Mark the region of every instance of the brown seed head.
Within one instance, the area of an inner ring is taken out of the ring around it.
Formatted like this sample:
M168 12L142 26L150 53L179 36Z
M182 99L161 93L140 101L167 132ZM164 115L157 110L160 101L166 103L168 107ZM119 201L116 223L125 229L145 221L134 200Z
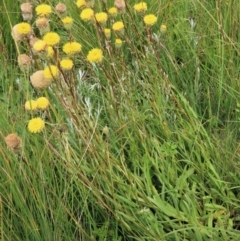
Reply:
M58 13L61 14L65 13L67 9L66 5L62 3L58 3L55 8Z
M41 29L39 28L45 28L49 26L49 20L47 18L43 17L41 18L40 18L36 20L36 24L37 28Z
M12 133L10 134L4 138L6 144L9 149L14 150L15 150L21 147L22 145L22 141L20 137L16 134L14 133Z
M33 87L37 89L44 89L48 87L51 83L51 79L46 79L44 76L44 72L43 70L39 70L37 71L30 76L30 81Z
M21 4L20 8L22 13L32 13L33 12L33 8L31 4L27 2L22 4Z
M39 40L37 37L34 37L30 39L29 42L30 46L33 47L35 43Z
M120 11L124 10L126 6L125 1L126 0L115 0L114 5L119 11Z
M18 63L19 67L26 67L31 65L32 61L32 60L29 56L25 54L22 54L18 56Z

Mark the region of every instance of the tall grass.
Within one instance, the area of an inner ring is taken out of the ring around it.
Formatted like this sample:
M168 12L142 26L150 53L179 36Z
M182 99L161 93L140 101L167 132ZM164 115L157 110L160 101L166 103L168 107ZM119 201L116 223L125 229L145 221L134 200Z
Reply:
M0 47L5 50L0 56L4 64L0 65L0 110L2 114L0 121L0 155L1 179L0 194L1 240L27 240L31 241L56 240L109 240L118 241L122 240L175 241L239 240L240 214L239 192L240 180L239 170L240 160L239 129L240 113L239 80L239 42L240 2L235 0L221 1L166 1L146 0L148 7L147 14L155 14L158 18L157 23L149 29L144 24L142 15L134 11L133 6L137 1L128 1L125 13L118 15L116 19L109 19L106 26L110 27L114 21L124 21L125 35L117 36L113 33L110 40L105 39L100 25L83 22L79 16L80 10L73 1L64 0L69 14L75 21L70 33L63 28L59 15L52 13L50 25L61 37L57 58L50 62L57 65L63 56L62 46L71 38L82 44L82 51L74 60L75 65L69 77L55 79L50 87L42 91L35 90L30 84L28 76L51 63L33 56L36 62L29 73L20 71L17 65L16 55L24 53L31 54L29 46L23 43L16 43L16 50L12 48L14 42L11 37L11 27L20 21L20 10L15 14L10 2L4 0L0 5L2 15L0 29L4 37L0 41ZM43 96L50 100L50 107L47 111L27 112L24 108L25 101ZM41 133L30 133L27 127L29 120L37 116L43 117L46 127ZM22 139L22 147L13 151L6 146L3 139L10 133L17 133ZM91 48L102 48L104 59L101 64L92 65L85 59ZM113 1L99 1L94 4L94 12L106 11L113 6ZM120 37L123 42L122 48L116 48L114 42L116 37ZM41 38L34 24L35 16L31 23L37 36ZM167 26L166 34L159 30L163 23ZM58 1L45 1L54 8Z

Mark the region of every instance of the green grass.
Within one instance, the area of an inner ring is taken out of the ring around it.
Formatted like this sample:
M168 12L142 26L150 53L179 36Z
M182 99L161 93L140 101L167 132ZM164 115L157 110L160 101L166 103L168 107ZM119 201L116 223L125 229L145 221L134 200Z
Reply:
M70 77L54 80L50 88L39 92L30 85L29 76L40 68L44 68L46 60L33 56L39 62L33 66L30 73L20 71L17 62L18 54L31 53L26 43L14 43L11 34L11 27L22 21L19 6L4 0L0 4L1 15L0 22L0 48L5 50L0 55L0 111L1 115L0 124L0 239L4 241L16 240L43 241L47 240L124 241L216 241L239 240L240 220L240 145L239 124L240 120L239 41L240 4L238 0L218 1L159 1L147 0L148 12L158 16L158 21L150 30L145 27L140 15L134 12L133 5L139 1L127 1L126 13L117 16L117 20L124 22L125 30L121 50L114 47L115 36L113 32L107 48L100 26L83 22L79 17L80 12L73 1L62 0L68 6L68 13L75 20L71 33L65 31L57 14L51 14L51 29L62 36L58 51L61 59L64 55L61 48L71 37L82 44L82 52L74 59L75 65ZM47 111L27 112L24 108L25 102L45 95L52 103ZM24 145L19 150L13 151L7 148L4 138L10 133L18 133ZM41 133L31 134L27 127L30 119L39 116L45 120L45 128ZM91 65L86 59L89 49L102 48L104 59L100 65ZM99 12L113 6L113 2L96 0L94 11ZM160 24L167 24L167 34L160 34ZM54 7L58 1L45 1ZM33 23L35 34L40 38L37 28ZM110 131L104 132L106 125ZM111 27L109 19L107 25Z

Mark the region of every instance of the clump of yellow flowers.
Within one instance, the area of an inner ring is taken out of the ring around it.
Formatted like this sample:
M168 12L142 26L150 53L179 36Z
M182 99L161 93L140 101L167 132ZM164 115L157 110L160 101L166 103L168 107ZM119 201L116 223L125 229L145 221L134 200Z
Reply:
M31 92L31 96L41 94L43 90L49 90L51 85L59 91L71 89L74 89L76 75L76 70L79 64L85 68L99 68L99 70L104 70L104 65L109 63L114 64L115 55L119 55L124 56L124 52L129 48L129 43L135 41L134 39L128 40L130 32L127 28L131 28L132 24L128 25L126 19L123 15L128 14L128 10L133 12L131 17L135 17L143 23L139 27L138 31L142 31L141 35L146 31L148 36L155 29L154 25L158 22L158 16L152 13L147 13L148 9L147 3L143 1L138 2L128 9L125 0L115 0L113 6L103 11L95 6L93 0L74 0L79 12L79 19L73 19L68 12L65 4L59 3L55 6L43 3L36 5L29 1L26 3L21 4L21 13L24 21L17 24L12 28L12 35L15 41L19 44L27 42L21 50L26 49L25 46L29 46L28 53L20 53L18 57L18 62L19 68L29 74L31 88L36 90ZM27 100L23 107L33 115L27 127L30 132L35 133L41 132L45 127L44 114L40 117L34 115L39 114L42 110L48 110L43 113L50 113L51 109L48 109L50 102L46 97L36 97L36 100ZM92 35L93 39L84 39L80 33L82 29L83 35L85 30L82 26L87 23L87 28L91 28L97 33ZM167 31L167 26L164 24L157 28L161 36ZM77 21L82 28L78 33L74 33L73 28ZM54 21L50 18L55 15ZM33 28L33 22L37 28ZM59 24L55 22L59 19ZM85 46L81 44L86 42ZM35 16L33 12L35 9Z

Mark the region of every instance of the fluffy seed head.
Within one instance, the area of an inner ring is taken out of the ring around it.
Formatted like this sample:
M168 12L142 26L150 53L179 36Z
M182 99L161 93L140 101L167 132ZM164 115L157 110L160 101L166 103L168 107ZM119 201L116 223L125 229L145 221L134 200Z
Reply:
M20 137L15 133L12 133L8 135L4 138L4 140L8 148L13 151L14 150L15 150L21 147L22 145L22 141Z
M28 68L30 67L32 63L32 59L27 55L26 54L22 54L18 56L18 64L20 68Z
M43 70L39 70L37 71L30 76L30 81L32 85L35 89L44 89L48 87L51 83L51 79L46 79L44 76L44 72Z

